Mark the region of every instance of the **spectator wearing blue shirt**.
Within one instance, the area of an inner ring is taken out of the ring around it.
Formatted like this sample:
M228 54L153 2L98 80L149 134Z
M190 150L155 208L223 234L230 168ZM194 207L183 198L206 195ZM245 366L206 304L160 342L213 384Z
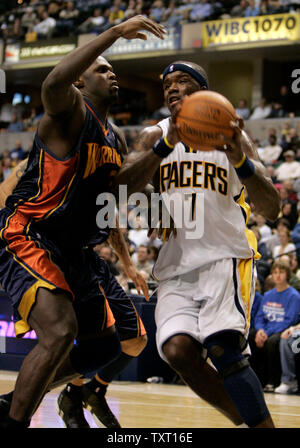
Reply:
M13 114L12 117L11 122L7 128L7 132L23 132L24 130L24 126L22 121L17 118L19 117L15 114Z
M213 9L211 4L206 0L201 0L201 2L194 5L192 10L190 13L190 17L191 21L196 22L202 21L203 20L208 17L213 13Z
M277 261L272 265L271 274L276 287L265 293L254 320L254 327L249 334L249 342L252 354L250 358L250 363L260 380L264 388L265 392L273 392L275 387L279 386L281 379L281 366L280 359L279 344L282 332L291 326L296 325L300 320L300 295L289 283L291 275L291 271L288 265L281 261Z
M249 17L258 16L260 13L260 9L259 7L255 5L255 1L253 0L249 0L249 5L246 10L244 14L244 17Z

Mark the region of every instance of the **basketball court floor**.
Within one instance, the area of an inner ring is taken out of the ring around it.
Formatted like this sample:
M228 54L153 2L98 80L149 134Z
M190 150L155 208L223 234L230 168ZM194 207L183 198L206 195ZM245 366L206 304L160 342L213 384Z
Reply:
M123 428L233 428L234 425L205 402L196 396L188 387L181 385L139 383L138 382L113 382L108 389L107 398L109 405ZM266 400L277 428L300 428L300 395L289 395L265 394ZM58 388L47 394L38 410L32 418L31 428L64 428L62 421L57 414L55 408L55 402L61 388ZM13 389L17 374L14 372L0 371L0 394L5 393ZM91 427L97 427L89 413L85 411L86 417Z

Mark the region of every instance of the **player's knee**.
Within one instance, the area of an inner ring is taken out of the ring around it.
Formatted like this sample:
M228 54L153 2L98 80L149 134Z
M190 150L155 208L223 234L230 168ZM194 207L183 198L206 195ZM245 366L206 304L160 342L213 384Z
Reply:
M195 356L195 345L190 337L186 335L175 335L169 339L164 343L162 348L163 352L172 368L179 372L183 372L189 368L191 360L191 356Z
M121 341L122 351L123 352L128 355L132 357L137 357L143 350L146 347L148 339L147 334L134 338Z
M52 324L47 331L43 339L42 344L51 352L63 352L67 350L71 350L72 347L77 334L77 323L76 319L66 317L58 322Z
M247 343L240 332L231 330L233 331L222 331L214 334L206 338L203 345L207 350L208 357L209 357L217 370L224 378L250 365L242 353Z

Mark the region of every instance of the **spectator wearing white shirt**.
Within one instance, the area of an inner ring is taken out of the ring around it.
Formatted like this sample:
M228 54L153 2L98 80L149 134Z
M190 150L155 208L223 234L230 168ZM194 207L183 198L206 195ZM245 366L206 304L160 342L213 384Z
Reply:
M51 18L45 10L42 14L42 18L43 20L36 24L33 29L37 34L39 38L50 38L54 30L56 24L56 20L52 17Z
M266 219L261 215L257 214L256 216L255 214L255 220L260 233L261 238L260 241L261 243L265 243L266 241L272 237L272 231L270 227L266 224Z
M273 163L275 163L278 159L282 152L282 147L278 144L277 143L277 137L274 135L270 135L269 138L269 144L263 148L260 148L259 155L264 164Z
M265 98L262 98L260 101L259 105L254 108L254 110L249 119L252 120L260 119L264 119L268 117L271 113L272 110L270 105L268 105Z
M236 114L245 120L246 120L249 118L250 114L250 110L247 104L247 103L246 99L240 99L238 103L238 107L236 109ZM246 0L241 0L246 3L247 3Z
M273 258L275 258L281 256L281 255L290 253L294 251L296 251L296 247L294 243L291 242L290 231L286 229L281 229L278 234L280 243L279 245L274 247L272 254Z
M300 163L294 159L295 155L293 151L291 150L287 150L283 155L285 160L275 171L276 176L278 180L278 181L282 181L291 179L295 179L299 177L300 177Z

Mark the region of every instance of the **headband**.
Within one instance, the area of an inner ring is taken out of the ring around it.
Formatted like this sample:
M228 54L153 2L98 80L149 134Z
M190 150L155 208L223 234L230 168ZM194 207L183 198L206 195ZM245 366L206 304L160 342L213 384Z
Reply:
M163 80L170 73L172 73L176 71L180 71L185 72L189 74L201 85L199 86L205 86L208 90L208 83L206 79L197 71L190 66L186 64L182 63L174 63L176 64L171 64L164 70L163 75Z

